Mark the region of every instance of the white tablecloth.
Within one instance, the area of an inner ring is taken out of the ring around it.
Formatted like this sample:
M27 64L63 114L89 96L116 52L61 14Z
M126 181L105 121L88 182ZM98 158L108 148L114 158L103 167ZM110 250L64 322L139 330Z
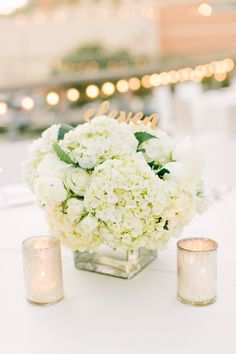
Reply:
M124 280L78 270L74 268L72 254L68 251L63 250L63 263L65 298L56 305L42 307L28 303L25 299L20 246L22 240L29 236L47 234L47 228L41 211L35 204L0 210L0 280L1 284L0 297L0 354L151 354L178 354L235 353L236 297L236 219L235 215L236 205L236 195L235 190L222 201L216 203L203 215L197 216L185 230L182 236L202 236L211 237L219 241L218 274L218 299L215 304L202 308L181 304L176 300L176 240L172 240L167 251L160 252L157 260L131 280Z

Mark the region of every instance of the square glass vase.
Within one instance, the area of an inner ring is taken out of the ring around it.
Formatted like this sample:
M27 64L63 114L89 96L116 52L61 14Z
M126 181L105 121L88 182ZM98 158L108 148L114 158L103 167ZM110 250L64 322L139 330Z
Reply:
M149 250L143 247L137 250L133 251L128 251L117 249L112 249L107 246L101 246L99 250L93 253L83 252L78 251L74 252L74 261L76 269L84 270L125 279L130 279L139 272L145 267L157 258L157 250Z

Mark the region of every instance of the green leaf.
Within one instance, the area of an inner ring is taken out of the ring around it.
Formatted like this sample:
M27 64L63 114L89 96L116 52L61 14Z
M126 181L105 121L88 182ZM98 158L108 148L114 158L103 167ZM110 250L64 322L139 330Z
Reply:
M148 165L152 168L150 169L157 171L155 170L160 170L162 167L162 165L154 163L156 162L154 161L149 162Z
M165 168L160 164L155 163L155 161L152 161L148 163L148 164L155 173L156 174L160 177L159 178L163 179L163 177L166 173L170 173L170 171L169 170Z
M165 226L164 224L163 229L168 231L169 230L168 225L169 221L167 220L166 219Z
M90 213L86 212L81 216L81 217L78 222L78 224Z
M200 198L204 198L205 196L203 191L198 191L196 194L196 196Z
M62 212L63 214L67 214L67 210L66 212L67 206L67 198L66 200L62 202L61 207L62 205Z
M134 137L138 140L139 144L137 145L141 145L144 142L153 138L157 138L157 137L149 133L145 132L137 132L133 134L136 136Z
M65 134L71 130L73 130L73 127L69 125L62 123L60 126L58 133L58 141L62 140L63 139Z
M140 152L145 153L145 149L141 148L137 148L137 152Z
M59 145L58 143L54 143L53 147L55 152L61 161L63 161L63 162L77 166L77 164L71 159L67 153L65 153Z
M164 168L161 169L161 170L157 172L157 174L159 177L159 178L163 179L164 176L167 172L169 175L170 171L168 169Z

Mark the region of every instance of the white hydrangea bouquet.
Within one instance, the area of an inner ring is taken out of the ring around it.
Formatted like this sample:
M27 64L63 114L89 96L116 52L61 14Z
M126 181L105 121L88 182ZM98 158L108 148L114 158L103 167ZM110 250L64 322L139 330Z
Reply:
M52 235L60 238L62 243L72 250L81 253L90 254L96 251L102 245L106 245L113 249L121 249L134 252L140 249L157 250L161 249L167 244L170 237L177 236L197 211L204 209L205 201L201 176L202 160L200 153L190 139L186 138L177 144L173 139L158 129L154 130L140 121L139 124L120 123L115 119L103 115L94 118L74 128L63 124L53 125L44 132L40 138L34 141L30 149L28 160L24 163L23 170L24 179L33 191L44 210L49 224Z

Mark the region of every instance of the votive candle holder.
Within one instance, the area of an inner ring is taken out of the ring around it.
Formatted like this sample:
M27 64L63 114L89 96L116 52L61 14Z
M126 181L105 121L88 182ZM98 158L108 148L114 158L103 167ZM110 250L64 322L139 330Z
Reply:
M214 303L216 301L217 291L217 244L214 240L206 238L189 238L178 241L177 246L177 258L178 292L178 300L185 303L197 306L203 306Z
M33 303L44 305L56 303L63 298L63 285L62 272L61 253L60 240L57 238L49 236L34 236L23 241L22 246L24 273L26 293L27 300Z

